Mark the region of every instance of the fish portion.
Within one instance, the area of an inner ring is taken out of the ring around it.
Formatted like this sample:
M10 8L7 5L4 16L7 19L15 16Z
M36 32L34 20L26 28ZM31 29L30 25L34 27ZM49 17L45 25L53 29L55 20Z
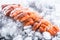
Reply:
M59 32L60 28L59 30L59 27L54 25L47 20L43 19L44 18L40 15L41 16L37 15L37 12L33 11L32 12L29 8L25 8L23 7L19 4L6 4L8 5L4 4L6 5L2 5L2 9L5 15L10 17L14 19L15 20L22 22L24 26L32 25L30 26L32 26L32 30L37 31L37 30L42 33L43 32L47 31L48 32L53 36L54 36L58 33L56 32Z

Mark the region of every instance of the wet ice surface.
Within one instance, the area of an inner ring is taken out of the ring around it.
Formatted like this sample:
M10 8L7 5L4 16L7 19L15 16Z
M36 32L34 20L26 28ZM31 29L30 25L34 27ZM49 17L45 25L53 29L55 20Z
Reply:
M3 14L4 13L0 11L0 39L3 40L60 40L60 32L57 33L57 35L53 37L54 36L52 36L47 32L45 32L41 34L40 32L36 31L37 32L33 31L32 31L31 27L33 27L31 25L26 27L22 27L24 26L20 23L22 22L18 22L14 20L13 19L8 17ZM12 1L10 2L13 3L15 2L16 4L17 2L23 5L24 6L29 7L37 11L37 13L38 11L40 15L41 15L46 19L50 21L51 21L51 23L56 25L59 26L60 26L60 12L58 10L60 6L57 6L59 5L54 3L55 1L54 0L52 1L52 0L48 2L49 1L47 0L46 0L47 2L46 2L42 0L39 1L39 0L38 1L34 0L36 1L32 0L34 1L30 0L32 1L26 0L28 1L25 0L23 3L23 0L22 1L21 3L21 0L18 2L18 0L13 2ZM4 1L5 4L7 2L9 4L10 1L7 1L5 1L7 0L2 1L2 5ZM0 2L1 4L1 0ZM52 2L52 4L50 3Z

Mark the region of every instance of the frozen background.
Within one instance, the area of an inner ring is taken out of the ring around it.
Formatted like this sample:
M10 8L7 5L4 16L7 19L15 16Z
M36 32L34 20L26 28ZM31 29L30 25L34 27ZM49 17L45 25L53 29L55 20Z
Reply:
M42 35L40 32L36 32L32 31L31 26L25 27L23 29L23 25L19 22L13 20L8 17L7 17L3 14L4 13L0 11L0 38L2 40L60 40L60 33L58 32L56 36L52 37L54 36L51 36L48 32L44 32ZM0 9L1 11L1 5L4 4L20 4L26 7L32 8L34 10L38 12L39 12L40 16L41 15L46 19L50 21L51 21L51 23L55 25L60 26L60 0L0 0Z

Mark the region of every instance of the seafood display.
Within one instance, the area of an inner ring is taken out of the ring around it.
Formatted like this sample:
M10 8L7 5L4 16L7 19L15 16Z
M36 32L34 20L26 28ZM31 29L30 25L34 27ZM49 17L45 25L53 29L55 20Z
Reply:
M56 32L59 32L60 30L58 26L54 25L49 21L45 19L40 15L38 15L38 12L32 11L28 8L26 8L22 6L19 4L6 4L2 5L2 10L4 13L4 15L8 16L6 17L11 17L12 19L17 21L22 22L22 24L25 26L27 26L31 25L32 27L33 32L34 31L38 31L42 33L44 32L48 32L53 36L54 36L58 33Z

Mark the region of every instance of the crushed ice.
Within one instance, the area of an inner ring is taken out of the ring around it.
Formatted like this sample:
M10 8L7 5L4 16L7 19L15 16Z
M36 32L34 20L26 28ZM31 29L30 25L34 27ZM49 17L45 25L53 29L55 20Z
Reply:
M12 18L7 17L2 13L4 12L0 11L0 39L3 40L60 40L60 32L58 32L56 36L52 37L48 32L44 32L42 35L40 32L36 31L37 32L33 31L32 32L31 26L32 28L31 24L30 26L23 27L22 23L14 20L12 20ZM58 10L60 6L57 4L56 5L54 0L53 1L51 0L52 1L46 0L47 1L41 0L37 0L39 1L33 0L34 1L30 0L24 0L26 1L22 0L18 2L18 0L16 1L14 1L16 4L17 2L22 4L24 6L29 7L39 12L40 14L41 15L46 19L50 21L54 24L60 26L60 17L59 19L60 15L59 11L56 10ZM8 1L5 0L5 2L9 3L8 2ZM0 7L0 9L1 9L1 8ZM13 3L13 2L12 2L12 3Z

